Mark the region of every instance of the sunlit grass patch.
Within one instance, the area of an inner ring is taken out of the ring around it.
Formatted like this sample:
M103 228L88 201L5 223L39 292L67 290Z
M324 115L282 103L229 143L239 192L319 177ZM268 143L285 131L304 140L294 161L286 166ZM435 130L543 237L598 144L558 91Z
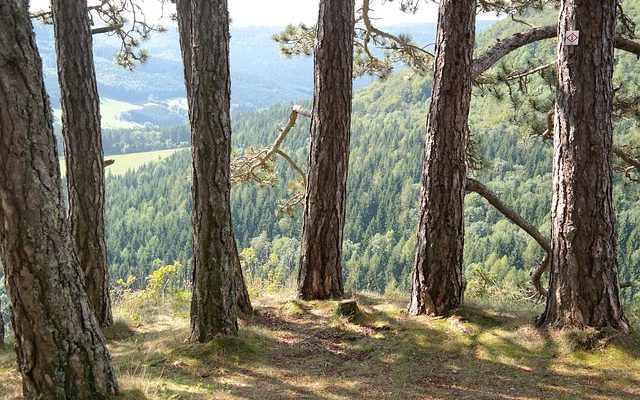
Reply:
M121 399L337 399L520 399L634 399L640 397L640 337L637 332L588 350L569 346L567 333L540 329L534 325L532 316L538 312L538 305L517 303L501 314L503 308L472 301L444 319L406 315L404 299L387 301L382 295L357 294L358 305L364 317L354 322L335 315L337 300L304 302L295 299L293 292L274 292L252 299L256 312L254 318L241 321L239 336L217 338L205 344L189 342L190 321L185 309L190 299L170 296L159 302L151 302L132 293L115 304L116 325L105 332L122 390ZM0 388L18 399L21 389L13 351L0 350ZM126 318L126 314L135 309L141 316L136 319Z

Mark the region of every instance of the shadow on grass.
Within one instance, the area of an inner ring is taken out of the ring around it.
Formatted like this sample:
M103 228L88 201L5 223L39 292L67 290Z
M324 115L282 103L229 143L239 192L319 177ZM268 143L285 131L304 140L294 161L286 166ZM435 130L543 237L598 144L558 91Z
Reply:
M116 399L326 399L541 399L640 399L640 336L637 332L611 343L608 347L591 351L566 351L561 337L555 332L535 328L531 323L511 315L504 316L470 305L462 307L449 318L410 317L403 313L404 305L401 301L390 303L381 298L360 295L358 299L364 316L353 324L332 314L334 303L285 301L261 307L252 319L243 323L238 337L221 337L204 344L185 342L188 335L188 320L175 322L165 314L153 319L156 323L133 329L121 322L105 331L123 391ZM13 349L7 347L0 349L4 378L0 384L19 385L19 374L7 372L15 366Z
M389 305L385 300L371 296L358 296L364 317L355 324L335 317L330 303L283 302L261 307L251 320L243 323L239 337L220 337L205 344L185 342L188 335L188 320L177 324L167 323L133 329L121 322L106 332L123 391L116 399L288 399L541 399L636 399L640 394L640 337L636 332L605 350L610 353L586 352L564 353L555 333L539 329L514 317L496 315L473 306L464 306L447 319L405 316L401 303ZM470 329L462 331L453 323L454 319ZM610 357L627 357L617 363L608 363ZM0 349L0 355L5 360L10 349Z

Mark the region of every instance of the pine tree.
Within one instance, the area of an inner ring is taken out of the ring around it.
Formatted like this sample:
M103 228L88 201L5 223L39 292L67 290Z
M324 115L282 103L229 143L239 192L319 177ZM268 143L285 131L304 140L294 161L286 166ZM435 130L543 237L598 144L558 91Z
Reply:
M109 292L109 275L107 267L107 251L105 237L104 206L105 202L104 171L104 159L101 133L99 100L93 56L91 26L88 13L86 0L52 0L52 9L56 47L58 74L61 93L62 119L62 130L65 143L66 175L69 204L69 219L73 245L84 273L85 290L91 306L101 326L110 326L113 322Z
M190 83L192 74L191 67L192 54L191 53L191 31L192 25L191 23L190 0L176 0L177 16L177 21L179 25L180 44L183 57L186 90L189 97L190 89ZM233 239L236 249L234 253L234 262L237 305L239 311L246 316L253 314L253 309L244 277L237 249L235 234Z
M345 207L351 116L354 24L354 0L320 0L317 30L317 44L314 63L314 101L311 126L311 143L301 246L298 297L305 299L323 299L343 296L342 246L345 217Z
M622 309L618 274L615 217L612 195L612 163L613 131L612 127L614 47L617 1L613 0L563 0L560 7L558 53L558 68L554 140L552 223L550 286L545 311L540 320L541 324L558 327L576 326L609 327L628 332L629 326ZM573 30L579 30L578 46L570 46L564 38Z
M476 0L443 0L440 4L436 44L434 81L427 127L420 202L420 220L415 255L411 301L408 309L411 314L443 315L463 302L464 286L462 271L464 233L463 228L463 207L466 173L465 157L472 78L471 74L473 49L475 38Z
M193 233L193 293L191 307L191 336L194 341L205 342L220 334L236 334L238 329L237 322L236 265L237 251L232 227L230 197L230 166L231 144L229 50L229 18L227 1L180 0L177 9L181 32L181 44L188 88L189 114L192 135L193 183L193 209L192 213ZM184 21L189 21L191 36L187 45Z

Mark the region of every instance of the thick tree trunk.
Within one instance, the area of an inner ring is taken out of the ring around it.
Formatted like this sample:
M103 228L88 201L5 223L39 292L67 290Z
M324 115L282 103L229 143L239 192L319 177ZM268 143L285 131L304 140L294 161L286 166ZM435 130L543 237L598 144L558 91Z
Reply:
M190 95L191 67L191 62L192 58L191 51L191 23L190 0L176 0L177 17L179 28L180 42L183 59L186 91L188 96ZM233 241L236 248L235 253L234 266L236 277L236 289L237 305L239 312L245 316L249 316L253 314L253 309L246 284L244 278L243 273L238 254L236 241L234 234Z
M308 177L301 244L300 267L298 282L298 296L303 299L323 299L343 296L342 246L345 217L345 205L349 150L351 115L354 18L354 0L320 0L314 68L314 101L311 126L311 142Z
M193 290L191 309L191 339L202 342L208 341L220 334L237 334L237 323L236 288L237 272L236 265L237 251L232 228L230 198L230 163L231 141L229 51L229 22L227 0L192 0L188 6L180 0L177 9L181 32L181 41L185 63L185 77L188 81L189 112L192 137L193 177L193 251L194 255ZM188 47L185 25L192 26Z
M414 314L443 315L463 302L464 284L462 272L463 250L463 207L466 171L465 160L466 134L471 92L471 71L475 32L476 0L442 0L440 6L436 45L434 83L428 119L420 201L420 218L415 257L411 301L408 312Z
M628 323L624 316L620 300L616 251L615 215L612 199L612 78L614 62L613 57L617 2L613 0L566 0L561 2L558 37L563 39L567 31L580 30L579 46L567 46L562 39L558 43L558 78L554 143L551 262L550 282L546 308L540 320L541 324L556 327L610 327L624 331L628 331Z
M101 135L99 102L93 57L92 36L86 0L52 0L52 7L57 57L58 75L61 91L62 118L66 160L70 226L73 245L84 273L85 290L91 306L99 323L104 327L113 324L109 291L109 276L107 266L107 253L105 237L104 210L104 160Z
M27 3L21 0L0 1L0 118L0 252L5 270L6 286L12 309L12 324L15 333L17 357L23 379L23 392L26 399L100 399L116 392L116 381L104 340L83 288L82 271L73 251L63 211L58 160L56 156L51 112L43 83L42 68L28 14Z

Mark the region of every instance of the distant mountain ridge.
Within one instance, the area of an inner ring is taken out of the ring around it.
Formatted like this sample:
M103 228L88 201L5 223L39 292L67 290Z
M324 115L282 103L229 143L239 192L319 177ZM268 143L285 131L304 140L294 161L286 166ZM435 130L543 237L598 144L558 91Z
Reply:
M118 108L103 110L103 126L121 128L147 124L163 126L180 124L186 122L186 107L182 64L177 30L172 26L165 33L154 33L149 41L142 43L142 47L149 50L150 56L148 63L139 66L132 72L115 65L113 57L119 46L117 38L103 34L94 36L94 55L100 97L106 101L103 108L117 103ZM277 44L270 38L284 28L280 27L231 27L232 109L234 113L262 110L274 105L311 98L313 85L313 62L312 57L286 59L281 56ZM46 85L54 108L59 108L59 92L56 73L55 46L52 27L35 22L34 28L43 63ZM418 43L427 44L434 43L436 24L405 25L387 28L391 31L410 34ZM370 77L355 81L355 88L362 87L371 82ZM492 21L480 21L479 28L489 26Z

